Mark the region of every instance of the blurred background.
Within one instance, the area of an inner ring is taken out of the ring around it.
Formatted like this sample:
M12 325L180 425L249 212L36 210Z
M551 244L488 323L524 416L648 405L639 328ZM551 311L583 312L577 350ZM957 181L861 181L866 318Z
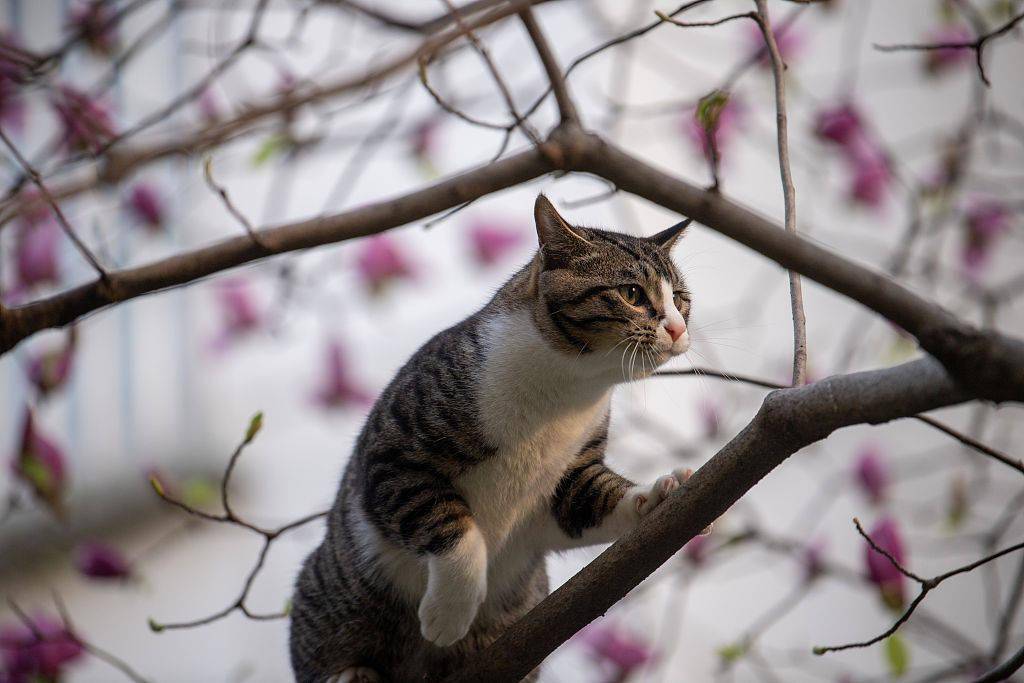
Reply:
M9 679L26 631L17 609L59 631L61 603L82 640L113 654L150 681L289 681L285 619L253 620L236 610L204 626L162 629L219 613L235 603L262 548L262 537L236 526L204 522L159 500L149 478L192 507L217 512L223 470L256 412L263 411L262 431L240 457L231 487L236 513L269 529L327 508L372 399L419 344L479 308L534 251L533 200L543 190L570 221L648 236L680 218L583 175L540 179L384 235L276 258L88 316L72 329L37 334L0 358L0 594L1 642ZM440 109L412 65L382 80L245 126L194 153L140 163L114 182L97 182L96 160L108 152L170 146L263 104L359 74L417 46L448 11L445 2L140 0L100 2L5 0L0 13L0 128L56 191L67 220L108 267L135 266L243 232L216 189L256 228L330 214L404 193L531 144L517 129L506 135L508 112L483 61L466 40L456 41L425 66L431 89L470 120ZM987 659L1020 648L1024 625L1017 616L1024 566L1018 552L951 580L932 593L896 637L875 646L815 657L811 647L865 640L885 631L916 592L912 583L880 576L850 518L897 544L906 566L927 577L1023 540L1021 475L917 421L847 429L791 458L735 506L708 537L695 541L581 636L566 643L545 665L542 681L972 680ZM1020 27L987 44L983 85L970 50L881 53L873 44L968 41L1021 12L1014 0L773 2L769 5L787 70L791 150L800 232L846 257L888 273L974 323L1024 335L1024 95L1020 74L1024 51ZM661 168L700 185L712 184L707 140L716 143L720 191L782 223L771 75L754 22L735 21L711 28L662 26L583 61L568 79L586 125ZM692 351L672 363L788 383L792 338L786 273L768 260L696 224L675 253L694 295ZM741 382L689 375L654 379L616 389L609 462L641 482L681 465L700 466L753 416L766 390ZM12 155L4 151L0 237L0 281L5 305L27 303L95 277L46 206L34 213L10 208L34 192ZM811 282L805 282L811 378L898 363L918 354L915 344L883 319ZM677 8L670 3L561 0L534 9L562 65ZM324 532L318 519L276 539L244 602L257 615L285 611L296 569ZM547 80L524 31L514 17L478 31L521 111L543 94ZM937 413L945 423L1016 459L1024 446L1024 416L1018 406L971 405ZM71 648L55 667L61 681L109 681L123 677L107 660ZM553 587L566 580L599 552L599 547L549 558ZM714 0L680 17L701 22L753 9L753 3ZM29 408L33 441L44 470L26 472L22 461ZM550 97L530 117L542 134L558 122ZM24 54L49 57L41 74L25 80L17 70Z

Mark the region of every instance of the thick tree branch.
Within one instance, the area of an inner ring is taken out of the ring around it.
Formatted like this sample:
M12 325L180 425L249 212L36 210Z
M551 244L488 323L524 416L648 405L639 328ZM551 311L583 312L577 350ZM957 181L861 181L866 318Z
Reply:
M933 358L924 358L892 368L829 378L816 383L769 393L751 422L632 532L623 537L511 627L492 646L479 653L464 669L448 679L448 683L476 681L516 681L526 675L559 645L622 598L793 453L843 427L859 424L875 424L966 401L970 398Z

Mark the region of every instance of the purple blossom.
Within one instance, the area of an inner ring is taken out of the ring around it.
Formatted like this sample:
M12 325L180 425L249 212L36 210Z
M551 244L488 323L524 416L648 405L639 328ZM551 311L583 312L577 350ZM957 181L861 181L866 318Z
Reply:
M975 198L971 202L965 214L964 226L965 230L961 258L964 269L971 279L977 280L990 258L993 248L999 237L1009 230L1013 212L999 200Z
M393 239L385 235L376 235L366 240L361 246L356 261L357 272L360 279L371 294L378 295L392 282L404 279L411 279L414 272L411 264Z
M202 92L197 101L197 107L203 121L207 123L213 123L219 121L221 117L221 108L215 92L212 87L207 87Z
M339 342L331 341L327 348L325 369L322 373L323 378L321 387L315 395L316 402L326 408L364 407L372 401L371 396L356 383L351 376L344 350Z
M63 129L63 142L67 148L74 151L95 153L116 135L111 113L107 106L70 86L61 86L52 102Z
M85 0L71 9L71 16L68 28L80 34L86 45L96 54L109 57L116 51L118 40L118 35L116 26L117 18L114 6L110 3L99 0Z
M744 109L736 97L722 91L715 91L703 98L685 121L685 131L698 152L704 156L709 162L713 161L711 142L713 142L714 151L719 160L742 122Z
M613 680L623 680L632 672L650 661L654 658L654 653L650 647L630 632L605 621L589 624L579 634L580 640L588 649L596 661L613 670Z
M79 639L59 621L47 615L37 615L31 619L32 627L20 622L7 624L0 628L0 680L4 683L41 683L60 680L66 666L82 657L84 649Z
M719 405L711 399L704 399L699 405L699 410L701 422L703 426L705 438L712 439L719 435L721 428L721 411Z
M901 610L905 602L905 577L887 557L877 551L869 544L865 544L865 561L869 579L877 588L884 603L893 610ZM895 520L887 516L878 521L868 534L877 546L887 552L902 566L905 562L904 545Z
M845 147L864 134L860 115L852 103L847 102L836 106L820 110L816 115L814 131L816 136L823 140Z
M26 407L21 439L12 461L12 470L14 475L30 487L34 495L58 517L63 516L63 500L66 489L65 458L56 445L40 433L36 427L31 409Z
M788 63L792 59L801 51L804 45L804 37L790 24L782 28L771 27L781 57L784 63ZM759 25L753 22L746 22L747 29L747 41L751 47L751 55L756 54L763 49L765 49L758 59L758 65L763 68L771 68L771 58L766 45L763 34Z
M893 181L891 169L888 160L883 153L870 143L865 142L851 157L853 174L849 195L851 202L873 209L880 209L884 204L888 195L888 190Z
M15 240L16 284L15 289L22 290L42 284L58 284L60 279L58 254L61 237L60 228L53 219L34 223L25 221L19 224Z
M686 560L694 565L699 566L703 564L706 558L709 547L710 534L702 534L694 537L683 546L683 554Z
M163 227L164 219L164 207L163 202L156 188L151 184L139 182L132 187L128 195L127 206L134 217L151 232L157 232Z
M489 266L495 264L506 254L523 242L523 233L518 229L493 223L479 222L470 227L468 235L474 259L479 266Z
M97 542L87 542L80 545L76 554L76 567L81 574L87 577L99 579L122 579L129 578L132 574L130 564L120 551L108 545Z
M222 280L217 289L217 301L221 319L221 333L215 344L215 348L224 349L231 343L258 330L263 325L264 317L258 305L251 283L245 279L238 277Z
M890 477L888 467L880 450L873 443L862 446L858 454L855 466L855 476L858 485L874 505L878 505L884 500Z
M975 58L972 50L968 48L944 47L932 50L928 50L923 53L923 65L927 74L937 76L969 63ZM943 44L970 43L974 41L974 37L969 28L961 24L950 24L930 31L926 38L925 42L929 44Z
M808 582L812 581L819 577L824 571L824 563L825 543L823 539L818 539L807 544L804 548L802 556L802 563L804 580Z
M31 356L26 371L29 380L36 388L41 397L46 397L64 385L69 377L72 368L77 336L74 328L71 328L64 343L58 347L48 349Z

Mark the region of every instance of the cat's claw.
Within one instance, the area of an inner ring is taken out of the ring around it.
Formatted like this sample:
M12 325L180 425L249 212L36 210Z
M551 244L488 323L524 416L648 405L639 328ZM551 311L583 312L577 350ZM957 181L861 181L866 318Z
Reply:
M655 480L648 491L639 491L635 496L634 502L637 515L642 518L648 515L659 505L677 488L691 477L693 473L692 468L678 468L670 474L664 475ZM711 532L713 526L709 526L701 531L701 535L705 535Z

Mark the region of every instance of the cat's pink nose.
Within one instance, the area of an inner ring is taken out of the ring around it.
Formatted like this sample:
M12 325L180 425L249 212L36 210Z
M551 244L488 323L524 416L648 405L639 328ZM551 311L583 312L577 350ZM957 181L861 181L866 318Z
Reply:
M685 323L681 322L666 322L666 329L673 342L677 341L684 333L685 335L687 329Z

